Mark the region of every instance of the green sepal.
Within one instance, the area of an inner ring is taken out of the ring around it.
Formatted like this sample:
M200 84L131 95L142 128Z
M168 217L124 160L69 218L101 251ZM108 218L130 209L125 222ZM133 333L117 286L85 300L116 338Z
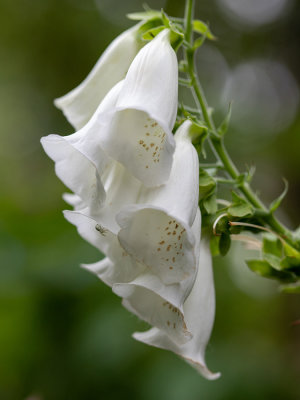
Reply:
M142 39L143 35L150 31L154 29L162 26L162 21L161 16L160 14L160 18L156 18L147 20L139 27L138 34ZM153 37L150 38L153 39Z
M219 251L222 256L225 256L228 252L230 248L231 243L231 239L230 234L226 233L222 233L220 237L219 244Z
M205 159L206 156L204 146L205 141L208 136L208 130L205 124L195 120L192 115L184 110L185 111L183 111L186 117L190 120L192 124L189 131L192 142L198 154L202 154Z
M216 183L214 179L209 175L207 171L202 168L200 168L199 175L199 198L202 199L207 197L211 195L214 191L216 187Z
M193 20L193 31L200 34L205 36L206 37L211 40L216 40L216 38L212 33L209 28L207 24L200 20Z
M142 20L161 19L161 12L156 10L153 10L149 9L149 10L142 12L130 13L126 15L127 18L131 20L135 20L137 21Z
M205 42L206 36L202 36L198 38L194 41L193 46L193 50L195 50L202 46L203 43Z
M239 187L243 186L246 183L250 183L252 179L255 172L255 166L251 166L248 170L248 171L241 174L235 179L236 183L236 186Z
M165 29L165 27L164 25L160 25L162 26L155 27L148 30L142 35L142 39L146 41L149 41L156 37L161 31Z
M203 199L202 204L203 202L203 206L208 214L215 214L217 211L217 201L215 194L213 194Z
M280 205L282 201L286 195L288 190L288 183L286 179L282 179L284 180L284 184L285 186L283 192L271 203L269 208L270 212L270 213L274 213L276 210Z
M223 137L227 132L229 125L231 117L232 109L232 102L231 104L230 102L228 111L223 121L218 128L217 131L220 137Z
M184 39L184 34L180 26L172 22L168 16L164 11L165 10L161 10L161 15L162 21L166 28L170 29L171 33L170 38L171 44L175 51L179 48L182 43Z
M274 279L278 280L282 282L286 282L291 283L296 281L297 279L293 273L286 271L279 271L275 269L265 260L246 260L246 262L251 271L252 271L258 275L267 278Z
M228 212L231 216L236 217L248 217L252 215L253 215L254 211L253 207L245 200L241 197L237 195L233 190L232 193L232 203L228 208Z
M291 294L300 294L300 281L298 281L298 282L286 285L281 286L280 288L281 292Z

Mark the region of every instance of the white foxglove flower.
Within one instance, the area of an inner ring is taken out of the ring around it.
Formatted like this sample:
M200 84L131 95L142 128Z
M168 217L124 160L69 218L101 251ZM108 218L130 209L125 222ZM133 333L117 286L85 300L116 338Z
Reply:
M205 361L205 349L211 334L215 312L215 298L211 256L209 248L209 242L202 239L199 252L200 254L197 276L191 292L183 305L183 312L187 327L193 336L191 340L186 343L179 345L173 341L171 337L164 331L155 327L148 331L135 333L133 337L137 340L147 344L174 352L183 358L194 367L205 377L210 380L217 379L221 373L212 373L207 367Z
M98 214L90 215L88 207L80 212L65 212L66 218L76 226L82 237L100 249L109 258L86 267L94 272L109 285L113 286L113 290L122 297L126 297L124 304L139 316L151 324L167 331L176 343L185 343L191 336L185 325L182 306L190 290L196 271L196 247L200 239L200 212L196 216L198 205L198 157L189 137L190 122L185 122L175 135L176 149L170 177L167 183L157 188L149 189L133 181L133 177L126 178L126 170L118 164L118 168L111 170L110 181L112 193L107 195L106 203ZM118 239L111 237L118 233L113 221L113 211L117 213L118 207L121 211L115 215L119 226ZM98 223L106 232L102 235L94 229ZM69 195L68 200L77 207L78 201ZM130 194L138 197L129 206ZM125 174L124 180L121 174ZM108 194L110 189L107 185Z
M191 339L192 335L186 323L183 305L192 287L196 275L196 271L192 271L186 278L180 281L169 284L165 284L156 274L144 274L139 276L131 282L123 284L117 283L113 285L113 291L123 298L123 306L136 315L161 331L166 333L175 344L182 345ZM199 209L191 230L194 236L193 256L197 254L200 242L201 219ZM194 263L197 263L197 259L195 259ZM184 251L188 250L183 247Z
M139 203L123 208L116 218L121 228L118 236L122 247L137 260L146 265L158 275L164 284L176 283L188 277L191 272L191 266L195 268L194 244L195 240L191 228L195 218L198 206L199 168L198 156L189 136L190 122L186 121L178 130L175 135L176 147L171 173L167 183L159 187L150 189L144 188L140 195Z
M50 135L41 139L41 143L46 153L55 163L56 174L68 188L72 190L91 210L98 210L102 205L105 199L105 192L101 178L110 161L110 159L100 146L98 138L98 132L101 131L101 121L98 116L114 108L123 83L120 82L112 88L101 103L93 116L85 126L74 134L68 136Z
M69 121L76 129L80 129L87 123L94 113L100 103L111 88L118 82L124 78L132 61L142 46L142 42L138 37L138 30L141 23L122 33L112 42L101 56L92 70L86 78L80 85L64 96L55 100L55 105L62 110L64 114Z
M166 29L161 32L149 43L141 49L133 61L128 71L116 105L116 110L110 114L110 123L106 125L107 129L101 134L101 142L103 147L112 158L122 163L132 174L146 185L151 186L159 185L167 181L172 164L172 159L175 145L172 133L172 129L175 122L177 111L178 83L178 68L176 55L170 44L170 31Z

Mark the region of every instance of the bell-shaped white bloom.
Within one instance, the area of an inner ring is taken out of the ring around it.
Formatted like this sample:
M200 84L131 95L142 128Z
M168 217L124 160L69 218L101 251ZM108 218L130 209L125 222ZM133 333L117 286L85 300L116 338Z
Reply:
M186 121L178 130L175 135L176 149L169 179L166 184L150 189L145 188L141 192L138 204L134 204L123 208L116 218L121 228L118 236L122 247L137 260L146 265L157 274L164 284L171 284L186 279L195 269L195 258L194 251L195 239L191 230L196 214L198 206L199 169L198 156L189 136L190 122Z
M64 184L74 192L86 206L90 207L91 212L97 212L102 206L105 199L105 192L103 180L105 180L105 176L110 174L111 166L113 162L103 150L100 144L99 139L103 125L99 115L104 114L114 108L123 83L120 82L112 88L101 103L93 116L85 126L74 134L68 136L50 135L41 139L41 142L47 155L55 162L55 168L57 176L62 180Z
M205 349L209 339L214 321L215 309L215 298L211 256L209 248L209 242L205 240L201 240L198 270L195 282L191 292L183 305L183 312L187 327L193 336L191 340L181 345L174 342L170 336L164 331L155 327L145 332L139 332L132 335L135 339L147 344L174 352L183 358L194 367L205 377L210 380L216 379L221 375L218 373L212 373L207 367L205 361Z
M102 251L108 257L98 263L85 267L95 273L108 284L113 286L115 293L125 298L124 305L150 324L168 332L176 343L185 343L191 336L186 327L183 314L182 306L191 288L196 273L196 248L199 241L201 220L198 208L198 157L189 137L190 122L185 122L175 135L176 149L170 177L167 183L157 188L146 188L118 163L111 170L105 182L105 189L107 193L106 202L99 212L92 215L88 207L77 212L65 212L66 218L76 226L81 236ZM77 208L80 203L78 197L68 195L67 200ZM105 230L103 235L96 230L97 223ZM118 233L118 237L111 238ZM117 221L120 226L116 226Z
M108 47L101 56L92 70L86 78L80 85L64 96L55 100L55 105L62 110L64 114L69 121L76 129L80 129L87 123L94 113L100 103L111 88L118 82L124 78L132 61L142 46L142 43L137 34L140 24L137 24L117 37Z
M113 286L113 291L124 299L122 305L136 315L161 331L166 333L175 344L182 345L191 339L192 335L186 323L183 305L192 287L196 275L196 271L191 272L184 280L169 284L165 284L156 273L151 273L151 269L148 269L147 273L141 274L131 282L127 283L115 283ZM198 210L194 223L191 229L194 236L195 243L193 249L193 255L197 255L200 242L200 234L201 224L200 211ZM197 263L197 257L195 262Z
M109 155L123 164L130 172L147 186L159 185L167 181L170 173L175 144L172 133L172 129L176 119L178 90L178 68L176 55L170 44L170 31L165 29L149 43L141 49L133 61L128 71L116 105L116 110L110 114L110 122L101 136L102 145Z
M200 239L201 220L198 208L198 180L199 168L198 157L189 137L189 131L191 123L187 121L178 130L175 135L176 147L172 169L168 182L157 188L151 189L143 188L140 197L140 204L124 207L117 216L117 220L121 228L118 235L120 244L133 259L146 266L148 275L140 276L128 284L116 283L113 287L114 292L124 298L124 306L152 325L167 331L170 336L180 344L191 337L185 325L182 306L191 287L196 271L196 249Z

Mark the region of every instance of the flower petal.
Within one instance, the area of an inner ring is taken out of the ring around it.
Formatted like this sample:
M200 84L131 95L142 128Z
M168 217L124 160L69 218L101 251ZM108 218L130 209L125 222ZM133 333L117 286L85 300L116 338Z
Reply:
M170 177L167 183L157 188L149 189L145 188L141 191L139 204L124 207L116 217L121 229L119 233L119 239L121 244L127 252L140 262L145 264L162 279L165 284L171 284L186 279L189 274L195 271L196 265L194 253L194 237L190 227L194 221L198 205L198 186L199 166L197 154L187 134L191 122L186 122L178 131L175 136L176 142L176 149Z
M197 276L192 290L183 306L184 316L188 330L192 333L193 337L190 341L182 345L176 344L168 334L160 329L153 328L148 331L135 333L133 336L135 339L150 345L172 351L182 357L193 366L205 377L211 380L216 379L221 375L218 373L212 373L206 366L204 355L206 346L210 336L213 324L215 311L215 299L211 256L208 242L204 240L201 243L199 264Z
M143 44L138 40L137 33L140 23L122 33L112 42L101 56L92 70L84 81L77 87L67 94L55 100L55 105L62 110L64 114L71 124L78 130L85 125L93 115L101 101L110 89L119 81L124 78L132 61Z
M163 283L170 284L178 282L187 278L196 268L194 251L194 238L188 225L181 223L165 211L151 206L143 205L133 205L128 207L117 215L117 220L121 228L118 235L121 246L138 261L146 265L151 269L151 271L159 276Z
M111 286L116 282L130 282L145 270L146 267L134 261L131 256L128 255L120 245L118 241L117 236L107 229L103 227L103 233L99 232L99 225L97 221L81 212L65 210L64 213L65 218L71 223L77 227L78 232L84 239L104 253L107 257L99 262L92 264L83 264L82 267L94 273L109 286Z
M100 145L98 138L98 133L102 128L101 121L98 117L114 107L123 82L120 82L112 88L98 108L89 123L76 133L68 136L50 135L41 139L41 142L46 153L55 163L55 168L57 176L61 179L63 183L82 199L91 209L98 209L104 201L105 197L105 192L101 181L101 177L109 161L109 157L105 154Z
M163 30L157 37L141 49L131 65L124 81L124 85L120 93L116 107L116 112L111 115L111 122L102 139L102 145L110 156L124 164L130 172L148 186L154 186L164 183L168 178L171 168L174 149L174 142L172 130L176 117L177 110L178 84L178 69L176 55L170 44L169 38L170 34L169 30Z
M117 284L113 285L113 291L124 299L122 304L131 312L150 324L158 327L166 332L177 344L182 344L191 339L191 335L188 331L184 320L182 311L173 304L180 300L176 298L180 292L179 284L166 286L162 284L160 280L153 274L145 273L128 284ZM161 293L161 296L156 293Z
M127 309L135 314L142 319L165 332L176 343L181 345L191 339L191 334L186 325L183 310L183 304L190 292L195 279L195 274L184 280L179 283L169 284L164 284L160 278L154 273L148 270L131 282L127 284L117 284L113 285L113 291L124 298L123 304ZM200 235L200 228L201 224L200 211L198 211L192 230L196 238L195 250L199 251Z

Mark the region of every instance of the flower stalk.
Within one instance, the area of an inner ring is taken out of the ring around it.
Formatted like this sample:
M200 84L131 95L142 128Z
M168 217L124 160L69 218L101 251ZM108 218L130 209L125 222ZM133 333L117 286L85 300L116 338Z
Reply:
M221 162L224 169L233 180L238 180L240 173L227 151L225 146L223 137L218 134L212 117L208 111L208 105L205 96L195 69L195 55L196 49L193 44L193 20L195 0L186 0L185 17L185 38L189 45L185 47L185 58L187 67L186 71L195 102L201 111L204 120L209 130L213 133L208 140L213 151L217 159ZM261 211L263 215L259 218L263 224L267 224L272 230L283 237L289 244L293 246L292 234L286 227L282 225L266 207L256 194L255 194L248 182L241 182L239 185L239 189L247 200L255 209Z

